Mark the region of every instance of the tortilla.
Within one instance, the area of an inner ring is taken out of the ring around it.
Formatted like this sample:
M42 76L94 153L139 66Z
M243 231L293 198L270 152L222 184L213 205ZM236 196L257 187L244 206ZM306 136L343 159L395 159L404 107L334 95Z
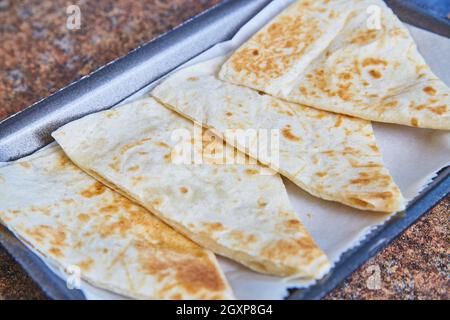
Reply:
M93 114L68 124L53 133L54 137L71 159L80 167L93 176L98 178L151 211L167 223L202 246L241 263L256 271L281 276L313 278L318 277L328 270L329 264L325 255L315 243L299 220L290 203L280 176L276 174L260 174L264 168L256 164L236 162L243 157L234 157L222 164L218 146L222 146L226 154L237 154L236 150L223 145L222 141L215 143L207 133L196 133L192 122L167 109L150 97L109 111ZM194 151L187 157L180 156L190 154L186 150Z
M20 160L9 163L0 168L0 221L26 243L52 262L54 266L74 272L79 268L82 279L96 286L131 297L145 299L233 299L232 291L220 269L213 253L200 247L159 220L143 208L137 205L93 179L71 163L60 148L56 144Z
M324 0L312 1L300 0L291 5L238 49L222 67L219 78L233 83L250 87L289 101L303 104L317 108L370 120L419 127L450 130L450 90L431 70L422 57L407 29L381 0Z
M205 125L232 145L276 170L313 195L328 200L337 201L356 208L375 211L394 212L404 209L404 200L399 189L383 164L381 153L377 146L373 130L369 121L323 111L287 102L248 88L234 85L217 79L216 75L224 58L219 57L184 69L171 76L153 90L151 94L172 109L201 124ZM234 138L230 132L249 129L254 130L266 129L279 131L279 160L274 164L269 157L262 157L259 151Z

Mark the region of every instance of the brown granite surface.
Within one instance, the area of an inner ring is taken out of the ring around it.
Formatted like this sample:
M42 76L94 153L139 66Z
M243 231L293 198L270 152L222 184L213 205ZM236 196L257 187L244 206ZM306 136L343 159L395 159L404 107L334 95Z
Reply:
M221 0L150 0L140 1L124 0L70 1L81 6L81 29L71 31L66 28L66 11L67 1L33 0L20 1L10 0L0 0L0 119L7 117L108 62L127 53L132 49L179 24L189 18L215 4ZM449 299L449 214L450 198L447 198L393 243L359 269L343 284L329 295L326 299ZM43 299L46 297L5 251L0 246L0 299ZM378 271L380 275L378 285L370 285L371 274Z

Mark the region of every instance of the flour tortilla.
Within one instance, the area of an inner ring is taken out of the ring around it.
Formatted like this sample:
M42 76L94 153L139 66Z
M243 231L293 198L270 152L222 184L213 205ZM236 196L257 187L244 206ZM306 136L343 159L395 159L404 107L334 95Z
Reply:
M95 177L99 177L130 198L144 206L170 225L204 247L237 261L259 272L281 276L313 278L320 277L328 270L329 264L325 254L318 247L299 220L290 203L280 176L276 174L260 174L265 169L258 164L221 163L211 157L217 152L208 149L211 144L206 143L200 146L200 140L204 140L208 133L196 135L192 122L167 109L150 97L109 111L93 114L64 126L52 135L75 163ZM209 161L199 164L188 158L188 163L177 160L186 146L194 148L193 159L203 153ZM183 139L173 138L180 132L189 133ZM220 143L227 151L238 152Z
M321 109L354 116L375 121L401 124L410 126L450 130L450 89L435 76L419 53L413 40L406 28L382 0L324 0L312 1L300 0L290 6L239 48L223 66L218 77L223 80L257 89L286 100L311 106Z
M137 205L93 179L70 162L58 145L54 145L30 156L0 167L0 221L25 242L51 261L55 266L75 272L73 265L79 268L83 279L96 286L130 297L145 299L228 299L233 297L230 287L220 269L213 253L200 247L159 220L143 208Z
M323 111L283 101L248 88L234 85L217 79L216 75L224 59L220 57L184 69L171 76L153 90L151 94L169 107L201 124L206 126L223 137L228 142L263 163L271 166L308 192L323 199L337 201L359 209L388 212L394 212L404 209L404 200L399 189L383 164L381 154L377 146L372 127L369 121ZM279 131L279 163L274 165L269 158L261 157L257 150L249 149L227 133L243 129L275 129Z

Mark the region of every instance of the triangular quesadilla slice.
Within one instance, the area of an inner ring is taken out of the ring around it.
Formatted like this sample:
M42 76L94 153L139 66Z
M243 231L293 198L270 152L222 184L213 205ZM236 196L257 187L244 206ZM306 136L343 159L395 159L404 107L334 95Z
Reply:
M81 278L94 285L129 297L146 299L233 299L232 291L220 269L213 253L200 247L159 220L146 210L113 191L83 172L69 160L59 146L53 145L23 159L3 165L0 169L0 221L17 235L21 239L49 260L53 265Z
M274 275L311 278L321 277L329 268L327 257L315 243L302 224L289 201L284 185L279 175L257 164L246 163L249 159L230 147L224 146L223 141L216 141L201 129L197 133L193 123L161 105L151 97L107 111L90 115L66 125L52 134L71 159L84 170L145 207L170 225L202 246L241 263L257 271ZM220 154L232 155L231 161L221 162Z
M209 128L232 145L276 170L310 193L323 199L337 201L356 208L375 211L394 212L404 209L404 200L399 189L383 164L381 153L377 146L371 123L365 120L332 113L284 101L251 89L221 81L215 76L224 58L220 57L182 70L171 76L153 90L152 95L172 109ZM256 148L249 148L250 144L243 139L235 139L232 133L241 130L261 130L259 129L274 130L279 132L278 138L279 152L270 157Z
M286 100L311 106L316 108L354 116L375 121L401 124L418 127L450 130L450 90L431 70L420 54L409 32L382 0L300 0L291 5L264 27L234 53L221 69L219 78L237 84L247 86Z

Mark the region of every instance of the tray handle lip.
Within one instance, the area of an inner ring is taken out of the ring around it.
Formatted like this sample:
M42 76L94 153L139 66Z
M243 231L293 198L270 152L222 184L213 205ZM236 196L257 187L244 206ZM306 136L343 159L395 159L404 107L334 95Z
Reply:
M384 0L386 3L395 13L402 21L423 29L430 31L445 37L450 38L450 18L447 18L444 16L439 17L434 15L428 11L424 10L419 4L405 0ZM446 13L450 15L450 12Z
M37 106L50 99L53 99L59 96L62 92L70 90L78 84L86 81L95 77L101 77L104 72L109 72L111 68L119 63L123 63L123 61L128 60L138 54L144 49L155 43L163 40L168 36L190 24L194 21L225 7L229 5L234 0L223 0L223 1L199 13L183 22L182 23L144 43L131 50L127 53L115 59L110 61L94 70L88 74L70 83L47 96L46 96L23 109L5 118L0 120L0 127L8 125L18 116L21 117L35 110Z

